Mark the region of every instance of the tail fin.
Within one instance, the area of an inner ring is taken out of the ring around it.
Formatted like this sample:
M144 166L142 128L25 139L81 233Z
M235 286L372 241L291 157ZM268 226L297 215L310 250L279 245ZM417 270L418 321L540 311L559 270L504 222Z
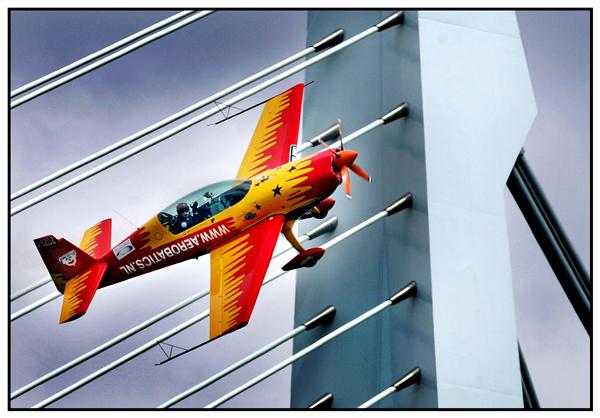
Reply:
M58 239L51 235L49 235L34 240L40 254L59 292L64 293L66 282L85 271L95 263L95 259L91 256L65 239Z
M111 231L112 219L106 219L99 222L95 225L89 228L84 234L80 244L80 248L95 259L99 259L107 252L111 249Z
M39 238L34 241L51 276L58 291L64 294L63 303L60 319L60 324L78 318L86 312L96 291L100 284L107 268L107 264L96 260L110 249L110 220L105 220L87 230L82 241L82 246L85 250L81 249L64 239L58 239L51 235Z

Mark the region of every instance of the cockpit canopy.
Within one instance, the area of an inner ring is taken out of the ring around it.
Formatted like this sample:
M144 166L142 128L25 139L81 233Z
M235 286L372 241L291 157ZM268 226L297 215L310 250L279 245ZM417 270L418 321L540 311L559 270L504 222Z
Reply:
M207 186L196 191L178 200L166 208L157 215L159 222L174 234L178 234L191 227L207 219L211 218L244 198L251 186L251 180L241 180L237 179L224 181Z

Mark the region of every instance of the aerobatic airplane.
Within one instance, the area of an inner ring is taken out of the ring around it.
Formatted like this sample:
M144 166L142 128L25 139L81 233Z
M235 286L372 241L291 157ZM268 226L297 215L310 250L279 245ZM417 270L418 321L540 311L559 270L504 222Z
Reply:
M300 84L270 99L266 103L235 180L223 181L200 189L180 199L160 212L118 244L111 249L111 219L104 220L86 230L79 248L63 238L58 239L49 234L34 241L57 288L64 295L60 323L74 320L85 314L97 289L117 283L164 267L206 254L211 253L210 308L210 340L242 327L248 323L280 232L284 235L299 254L284 266L284 270L314 266L324 253L322 248L304 249L293 234L292 227L296 219L311 217L324 218L335 202L330 196L340 183L344 183L348 196L350 192L349 169L368 181L369 175L354 163L358 153L348 150L326 149L311 156L293 160L298 134L304 85Z

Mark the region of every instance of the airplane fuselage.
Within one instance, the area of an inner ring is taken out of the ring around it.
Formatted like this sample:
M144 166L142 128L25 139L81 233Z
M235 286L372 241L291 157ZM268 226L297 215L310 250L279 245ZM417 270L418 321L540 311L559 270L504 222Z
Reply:
M100 287L104 287L177 263L209 253L213 248L239 234L243 231L275 215L285 215L287 220L296 219L318 203L333 193L341 180L340 175L333 170L332 165L333 154L326 149L314 155L284 164L247 181L249 187L244 197L234 204L182 231L178 231L155 216L135 231L101 258L109 265Z

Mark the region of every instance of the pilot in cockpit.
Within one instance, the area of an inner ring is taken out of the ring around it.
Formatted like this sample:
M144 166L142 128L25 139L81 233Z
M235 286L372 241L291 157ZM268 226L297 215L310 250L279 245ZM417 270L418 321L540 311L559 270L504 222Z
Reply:
M169 226L170 231L174 234L181 232L194 225L198 222L198 216L196 212L192 210L188 204L183 201L176 206L177 216L174 218Z
M205 189L184 198L192 204L182 201L175 206L175 215L172 206L157 214L158 221L173 234L178 234L190 228L215 216L240 201L246 195L251 184L250 179L242 182L235 180L234 187L220 193L214 193ZM202 197L198 199L200 192ZM232 182L228 182L230 187Z

